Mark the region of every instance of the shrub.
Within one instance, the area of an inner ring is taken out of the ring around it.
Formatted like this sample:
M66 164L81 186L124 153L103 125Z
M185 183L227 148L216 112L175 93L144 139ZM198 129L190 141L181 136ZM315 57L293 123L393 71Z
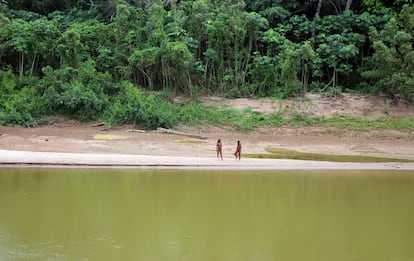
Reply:
M88 87L77 81L74 82L63 84L60 90L56 90L56 88L52 86L45 91L43 98L47 108L54 113L58 112L66 116L81 120L93 120L99 118L106 104L107 97L100 97Z
M0 125L24 126L27 127L37 125L44 114L44 104L40 101L37 89L33 87L33 79L20 79L13 74L10 70L6 71L0 70Z
M109 108L105 114L110 124L118 125L131 123L136 124L141 124L148 129L155 129L159 127L172 128L178 123L174 113L175 110L173 105L159 98L145 94L141 89L128 82L123 82L120 87L121 91L115 98L113 103Z
M39 89L43 91L42 99L46 107L48 113L59 113L69 117L81 120L94 120L99 118L108 105L108 94L104 91L114 91L114 89L110 89L111 78L102 73L96 73L89 63L80 68L65 67L55 70L49 67L45 67L43 71L45 75L39 84Z
M10 94L7 99L2 100L2 104L0 112L0 125L4 125L21 126L28 127L37 125L44 113L44 105L40 101L39 96L34 88L29 87L25 87L19 91L16 91Z

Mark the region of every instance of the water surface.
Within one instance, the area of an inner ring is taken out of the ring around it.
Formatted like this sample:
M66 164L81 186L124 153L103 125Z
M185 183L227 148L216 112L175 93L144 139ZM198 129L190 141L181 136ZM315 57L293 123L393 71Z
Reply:
M228 171L106 170L2 169L0 173L0 260L227 260L293 260L321 261L350 260L401 260L414 261L414 171Z

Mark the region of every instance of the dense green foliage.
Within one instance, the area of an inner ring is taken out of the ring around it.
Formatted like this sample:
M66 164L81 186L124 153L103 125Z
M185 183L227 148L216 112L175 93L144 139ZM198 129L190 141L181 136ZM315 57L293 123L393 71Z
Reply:
M316 0L307 1L231 0L163 0L16 0L12 1L0 1L0 124L30 126L45 121L47 115L59 114L81 120L105 119L113 124L136 123L149 128L172 127L180 123L200 124L205 121L220 125L240 117L240 113L230 109L224 112L200 106L196 103L185 106L170 103L149 93L169 92L195 98L201 95L214 94L229 97L273 97L282 98L301 95L310 91L333 95L342 91L385 93L393 99L402 98L412 103L414 88L413 60L414 13L412 0L385 1L353 0L328 1ZM284 118L279 115L265 116L251 112L241 112L245 115L237 128L248 129L259 122L280 124Z

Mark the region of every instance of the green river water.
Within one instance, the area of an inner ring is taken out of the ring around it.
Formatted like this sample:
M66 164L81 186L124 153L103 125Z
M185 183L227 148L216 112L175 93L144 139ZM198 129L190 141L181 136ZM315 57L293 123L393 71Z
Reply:
M182 260L237 261L241 260L322 261L350 260L373 261L414 261L414 171L227 171L215 170L201 171L179 170L100 170L58 169L0 169L0 261L29 260L121 260L167 261Z

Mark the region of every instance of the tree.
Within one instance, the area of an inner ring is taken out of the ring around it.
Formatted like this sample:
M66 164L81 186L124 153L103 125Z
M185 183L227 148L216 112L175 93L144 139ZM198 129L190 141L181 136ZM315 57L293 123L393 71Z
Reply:
M25 57L29 52L29 47L31 43L30 30L30 24L22 19L14 19L8 24L7 29L7 34L8 38L6 40L6 45L12 49L17 55L18 65L18 69L20 78L22 78L24 74L25 61Z
M182 93L192 95L192 86L190 74L191 63L193 57L185 44L181 42L169 42L162 46L162 58L163 68L164 82L164 86L173 87L177 93Z
M56 40L60 35L55 23L42 16L34 16L28 21L21 18L3 18L2 21L1 32L2 44L0 44L0 57L4 56L6 60L17 61L16 63L10 63L15 67L19 74L20 79L28 72L28 75L33 75L33 73L40 73L40 63L46 63L54 60L54 53Z
M252 88L250 92L261 97L272 96L286 97L303 93L303 87L307 82L309 74L308 65L313 53L308 42L303 45L295 43L287 39L282 35L272 29L270 29L262 34L261 41L268 46L266 55L260 55L257 51L249 68L249 75L251 80L250 84ZM302 82L299 80L298 75L301 75Z
M9 44L7 43L9 35L9 28L10 20L6 15L7 10L8 10L6 6L2 4L0 4L0 68L8 63L4 62L4 58L7 54L10 48Z
M371 26L370 38L372 41L374 52L370 61L371 68L365 71L362 75L368 79L373 79L378 87L379 90L385 93L396 101L400 95L408 101L410 97L414 92L414 51L413 47L414 31L414 10L413 6L405 5L397 17L390 19L383 30L379 31L375 28Z
M57 49L61 59L61 65L67 65L76 68L78 67L79 63L85 59L85 47L81 41L81 35L75 30L70 28L65 32L64 32L59 40L59 45L58 43Z
M161 49L158 47L151 47L139 50L135 50L128 59L129 64L136 68L145 78L139 82L142 86L149 86L149 90L152 91L154 90L154 75L155 65L160 61L161 53Z
M60 33L57 28L55 23L46 19L47 18L42 17L31 22L29 24L31 28L30 30L31 38L31 46L30 53L31 65L29 73L30 77L34 72L39 73L42 66L42 64L48 64L56 58L54 51L56 47L56 41L59 37Z
M361 4L364 10L366 10L370 12L377 12L383 9L390 8L394 10L394 11L398 13L402 10L403 6L407 4L409 5L413 5L413 0L398 0L394 1L380 0L361 0Z
M358 54L358 49L354 43L349 43L346 37L338 34L334 34L326 37L326 42L319 45L316 52L321 59L317 61L323 63L319 65L321 66L325 65L331 70L327 72L330 74L330 80L326 87L331 86L333 89L337 85L339 73L345 74L350 73L351 67L348 63L342 63L343 60L350 58Z
M291 14L288 8L289 6L284 5L282 0L276 0L278 1L270 0L250 0L252 1L247 0L246 3L248 11L252 11L258 13L267 19L270 25L273 26L289 17ZM297 1L289 1L292 3L299 2Z
M145 20L143 16L143 10L128 4L124 0L116 1L116 12L112 23L108 26L113 32L113 36L115 43L110 46L114 53L113 56L114 56L115 68L117 76L120 80L134 79L133 72L134 74L133 68L129 65L128 60L133 50L137 49L144 40L145 34L141 28L145 26Z
M15 0L11 1L7 1L10 9L21 9L38 13L43 15L47 15L47 14L57 10L64 10L64 9L72 7L76 5L77 0Z

